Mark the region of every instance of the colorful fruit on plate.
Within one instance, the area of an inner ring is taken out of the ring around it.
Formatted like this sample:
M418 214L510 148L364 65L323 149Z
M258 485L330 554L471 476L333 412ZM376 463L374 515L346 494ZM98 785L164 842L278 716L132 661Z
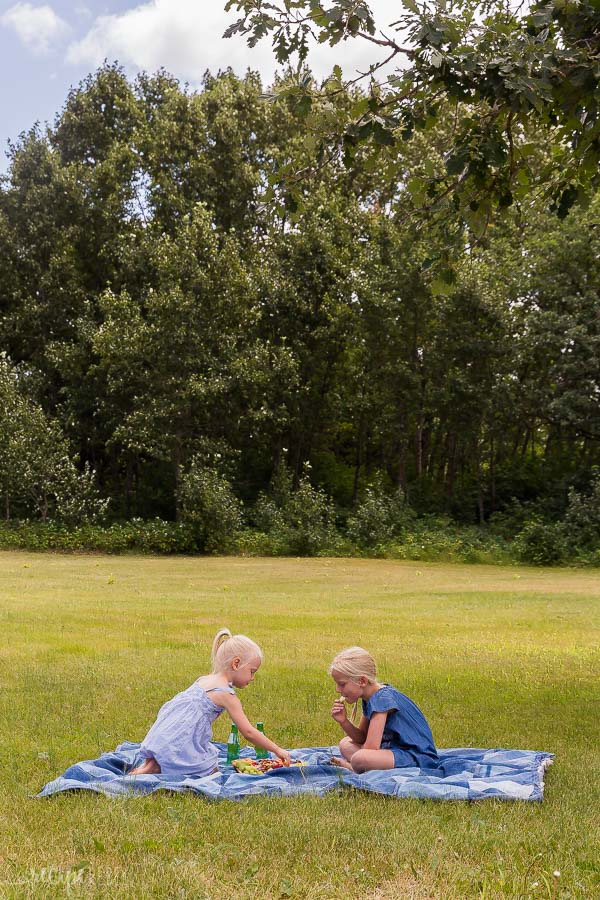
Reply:
M262 775L277 769L284 768L282 761L271 759L261 759L241 758L231 763L238 773L252 775ZM292 761L290 766L301 766L305 764L300 761Z

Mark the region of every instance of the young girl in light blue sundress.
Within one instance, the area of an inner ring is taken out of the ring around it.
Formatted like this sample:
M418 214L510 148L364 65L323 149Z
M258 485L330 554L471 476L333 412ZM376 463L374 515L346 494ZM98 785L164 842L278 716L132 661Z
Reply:
M235 690L244 688L251 683L263 660L263 653L257 644L244 635L232 635L228 629L221 629L214 639L212 649L213 673L201 677L187 689L179 693L162 706L155 721L143 741L139 753L146 761L130 771L129 775L163 774L173 777L204 777L217 771L217 749L212 742L212 723L225 709L237 727L241 735L250 743L272 752L286 765L290 765L290 754L253 727L246 716Z

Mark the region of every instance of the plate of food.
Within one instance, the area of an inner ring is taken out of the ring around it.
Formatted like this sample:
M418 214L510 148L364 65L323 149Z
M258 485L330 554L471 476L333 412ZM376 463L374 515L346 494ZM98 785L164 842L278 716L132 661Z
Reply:
M286 768L281 761L273 759L263 759L241 758L233 761L232 765L238 773L257 776L263 775L269 772L277 769ZM298 760L295 760L290 763L292 767L304 766L304 763Z

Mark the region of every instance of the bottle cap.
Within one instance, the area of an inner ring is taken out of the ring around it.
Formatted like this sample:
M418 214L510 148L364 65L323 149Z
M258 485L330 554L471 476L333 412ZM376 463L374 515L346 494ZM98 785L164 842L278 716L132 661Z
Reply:
M258 722L257 723L257 729L260 729L264 727L264 723L260 721Z

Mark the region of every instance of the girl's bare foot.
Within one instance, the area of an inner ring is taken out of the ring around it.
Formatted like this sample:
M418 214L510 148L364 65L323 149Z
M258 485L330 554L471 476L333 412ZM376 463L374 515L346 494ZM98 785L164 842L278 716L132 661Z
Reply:
M352 767L350 762L344 759L337 757L332 756L330 761L332 765L344 768L353 772Z
M160 766L154 758L150 757L141 765L126 774L131 775L161 774L161 770Z

